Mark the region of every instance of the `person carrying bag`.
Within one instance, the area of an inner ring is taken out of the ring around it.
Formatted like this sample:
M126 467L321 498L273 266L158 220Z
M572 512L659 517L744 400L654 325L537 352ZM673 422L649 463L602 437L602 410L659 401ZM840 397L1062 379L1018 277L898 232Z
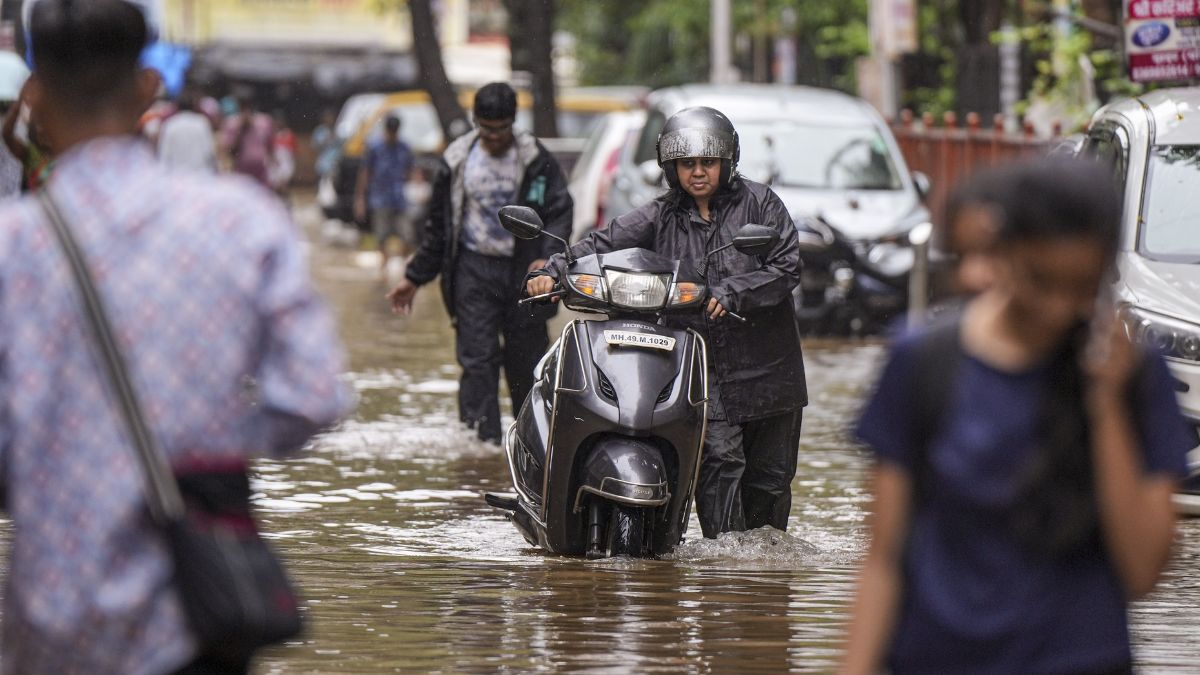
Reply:
M2 673L128 675L245 673L257 648L292 637L301 627L296 597L282 567L257 530L250 508L249 457L293 455L347 412L352 399L340 378L344 362L333 318L312 288L298 231L277 199L245 178L167 172L136 133L138 119L157 93L159 78L137 61L153 33L139 4L125 0L36 0L30 10L29 32L33 70L25 91L31 115L56 154L57 168L42 190L0 206L0 464L12 534L7 547L0 650Z

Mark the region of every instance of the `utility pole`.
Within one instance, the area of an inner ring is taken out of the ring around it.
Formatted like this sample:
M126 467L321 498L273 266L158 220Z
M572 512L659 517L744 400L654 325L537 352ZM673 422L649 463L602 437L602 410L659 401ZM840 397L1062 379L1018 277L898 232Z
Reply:
M710 79L713 84L729 84L735 82L736 78L732 64L732 19L731 0L711 0L710 38L711 42L711 64Z

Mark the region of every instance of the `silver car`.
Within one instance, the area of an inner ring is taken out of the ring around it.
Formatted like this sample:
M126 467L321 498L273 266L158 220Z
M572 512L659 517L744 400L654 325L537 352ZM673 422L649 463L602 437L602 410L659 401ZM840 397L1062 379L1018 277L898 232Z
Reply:
M1081 152L1113 167L1113 179L1124 196L1123 230L1117 266L1118 276L1114 291L1121 315L1135 339L1153 344L1165 354L1170 371L1178 381L1178 398L1184 413L1195 426L1200 427L1200 200L1200 87L1162 90L1105 106L1095 114ZM1191 454L1193 466L1200 468L1200 447Z
M797 297L797 312L806 330L817 332L856 332L881 328L903 311L907 301L907 277L915 257L906 234L931 217L922 202L929 182L922 174L910 174L888 125L866 101L835 91L806 87L743 84L726 86L690 85L655 91L648 99L647 120L635 143L626 149L605 204L606 222L650 201L664 190L656 152L657 138L668 116L691 106L711 106L726 114L735 126L741 142L740 173L751 179L772 185L801 227L816 220L829 238L844 243L848 260L826 261L822 254L820 264L808 264Z

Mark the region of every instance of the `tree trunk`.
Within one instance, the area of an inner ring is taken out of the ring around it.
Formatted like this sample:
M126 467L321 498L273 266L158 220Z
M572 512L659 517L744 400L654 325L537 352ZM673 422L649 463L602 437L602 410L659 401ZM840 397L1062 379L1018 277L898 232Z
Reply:
M409 0L414 46L422 83L429 95L435 108L447 142L466 132L471 127L468 119L446 74L430 0Z
M544 138L558 136L552 51L555 16L554 0L507 0L506 5L509 10L509 32L512 57L511 66L514 73L525 72L529 74L533 103L533 131L536 136Z

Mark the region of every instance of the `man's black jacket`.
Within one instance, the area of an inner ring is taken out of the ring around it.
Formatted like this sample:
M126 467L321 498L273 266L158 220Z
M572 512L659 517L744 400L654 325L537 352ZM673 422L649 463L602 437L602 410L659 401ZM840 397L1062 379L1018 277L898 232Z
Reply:
M731 185L716 194L711 205L711 225L699 218L691 197L675 189L640 208L614 220L606 229L598 230L571 248L576 257L635 247L651 250L696 265L708 252L732 241L736 231L749 222L777 228L781 236L775 248L762 256L748 256L729 248L713 257L707 271L707 282L712 294L724 307L747 318L746 324L727 317L712 322L698 310L694 315L671 315L664 321L674 327L695 329L707 338L710 352L710 383L715 385L720 403L709 415L737 424L795 411L807 405L807 392L799 334L795 319L791 292L799 282L800 260L795 224L781 200L768 186L737 177ZM544 272L560 280L566 269L565 257L559 254L551 258Z
M419 286L429 283L440 274L443 299L452 321L457 317L454 305L454 267L457 261L465 200L464 176L466 159L474 145L479 139L477 131L472 131L452 143L445 152L433 181L430 207L420 248L408 264L406 276L410 281ZM568 240L572 228L573 202L567 188L567 183L559 164L540 142L528 133L516 131L517 160L522 170L522 178L517 194L516 204L531 207L537 211L548 231ZM548 236L532 240L516 240L514 263L523 270L536 260L546 258L562 249L562 245ZM550 317L554 310L539 310Z

